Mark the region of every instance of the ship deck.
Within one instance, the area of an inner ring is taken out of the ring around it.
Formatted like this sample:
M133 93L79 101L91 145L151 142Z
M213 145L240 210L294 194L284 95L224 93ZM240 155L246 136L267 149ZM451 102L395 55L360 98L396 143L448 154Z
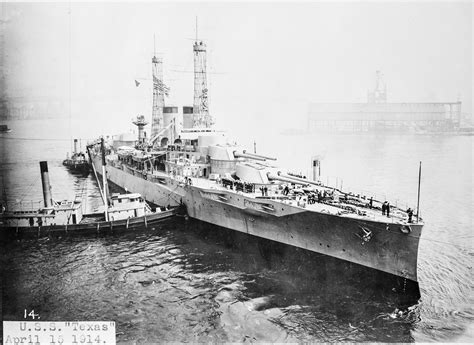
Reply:
M267 196L262 196L260 190L250 193L242 191L231 190L216 182L205 178L200 178L192 177L192 185L201 188L243 195L252 198L259 200L272 200L304 209L310 211L330 214L349 218L379 222L408 224L406 212L394 206L390 206L390 216L382 215L381 208L382 203L373 199L373 208L368 207L369 200L360 199L360 203L364 202L368 205L360 206L350 202L338 201L334 201L327 199L320 202L316 201L313 203L303 202L295 195L283 196L281 189L277 192L269 189ZM321 191L332 192L333 188L318 185L317 189ZM350 200L354 200L352 195ZM352 210L348 210L349 206ZM415 223L415 218L412 222Z
M262 196L261 192L257 189L253 192L238 191L230 189L222 184L208 178L198 177L192 177L191 182L193 186L205 189L243 195L249 198L259 200L271 200L310 211L329 214L337 216L368 221L397 224L423 224L421 218L417 223L414 215L412 223L408 223L408 217L406 212L395 205L390 205L390 216L383 215L381 211L382 202L377 200L373 200L373 208L369 207L369 200L337 190L340 196L339 201L334 201L330 196L321 201L316 200L313 204L303 200L303 193L301 188L299 196L292 193L287 196L283 195L281 189L277 190L269 187L267 196ZM182 176L171 176L165 172L159 171L150 172L138 170L127 165L127 168L134 171L134 175L158 181L159 180L171 179L180 182L184 184L186 179ZM327 186L321 185L314 188L321 192L333 193L335 189ZM344 200L343 195L347 196L348 200ZM111 165L116 165L110 161Z

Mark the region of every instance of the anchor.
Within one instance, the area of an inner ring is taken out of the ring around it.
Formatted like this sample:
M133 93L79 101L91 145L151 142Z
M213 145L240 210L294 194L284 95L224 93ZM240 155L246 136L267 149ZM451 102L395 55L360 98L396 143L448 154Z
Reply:
M372 231L364 227L360 226L359 227L362 231L363 232L359 233L354 234L361 239L362 239L362 243L360 244L364 245L364 244L369 242L371 239L373 235Z

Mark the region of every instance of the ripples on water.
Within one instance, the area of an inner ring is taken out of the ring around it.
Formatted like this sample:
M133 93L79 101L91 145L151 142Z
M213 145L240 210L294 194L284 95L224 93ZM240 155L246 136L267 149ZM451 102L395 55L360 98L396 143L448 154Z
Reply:
M417 310L398 318L391 314L397 306L389 290L382 295L375 289L358 284L357 278L346 275L351 281L342 281L324 270L310 268L314 264L329 265L342 271L348 267L331 260L313 258L313 263L292 261L293 267L276 259L270 267L251 242L240 248L230 248L212 232L194 230L204 227L193 223L183 224L171 222L156 232L97 238L86 237L21 241L10 246L5 262L6 282L4 312L5 319L21 319L23 307L34 308L46 320L113 320L117 322L118 341L156 342L160 341L229 342L260 341L272 342L293 341L412 341L410 331L419 318Z
M117 340L124 342L190 341L195 342L295 341L340 342L367 341L399 342L448 341L471 341L473 336L472 221L472 138L443 138L435 140L406 137L402 142L396 138L386 138L383 147L378 146L380 139L350 139L356 155L343 149L348 145L337 138L330 143L321 141L292 159L283 146L278 148L283 164L298 167L297 159L303 160L315 153L326 152L323 168L328 174L344 171L345 164L352 167L351 174L345 174L345 184L389 194L401 199L416 189L417 159L423 157L424 174L422 212L427 223L420 243L418 272L422 298L418 304L399 312L396 294L373 283L372 273L333 259L287 249L282 257L277 252L270 262L261 257L256 241L237 242L215 233L222 231L196 222L170 221L156 231L110 237L76 237L57 239L28 240L11 244L2 249L4 319L21 320L24 308L35 309L46 320L113 320L117 322ZM61 159L70 146L39 142L35 147L8 140L6 152L1 164L2 180L10 203L42 200L38 161L48 159L54 198L61 199L84 195L86 211L91 212L101 206L93 175L86 177L70 175L61 165ZM414 167L414 182L404 166ZM343 167L334 162L338 159L343 161Z

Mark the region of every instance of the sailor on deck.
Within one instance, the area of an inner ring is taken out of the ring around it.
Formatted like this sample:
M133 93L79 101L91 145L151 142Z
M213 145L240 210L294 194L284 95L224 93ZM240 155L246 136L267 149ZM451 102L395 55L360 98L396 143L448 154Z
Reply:
M407 212L408 216L408 223L412 223L413 210L410 208L408 208L406 212Z

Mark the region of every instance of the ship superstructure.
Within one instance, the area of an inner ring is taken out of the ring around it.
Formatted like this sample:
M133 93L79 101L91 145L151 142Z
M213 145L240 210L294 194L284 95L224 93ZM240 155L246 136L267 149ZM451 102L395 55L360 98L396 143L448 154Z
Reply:
M155 53L152 59L152 67L153 89L153 100L152 117L151 136L155 136L163 127L164 123L163 112L165 92L167 95L168 89L163 82L163 62L161 58L157 58Z
M206 65L206 46L203 41L196 40L193 46L194 60L194 91L193 114L193 122L192 124L193 128L210 128L214 124L214 120L209 111Z
M185 125L174 142L156 146L157 135L151 138L146 149L123 147L111 150L106 158L106 175L109 180L128 191L139 193L148 201L161 205L185 205L189 216L196 219L233 230L342 259L417 282L417 258L419 239L424 225L420 217L413 217L411 211L405 211L393 206L388 206L389 212L382 214L381 209L388 210L384 200L375 200L326 186L319 181L319 160L313 159L313 179L293 175L277 165L275 158L247 152L244 148L228 140L225 133L212 128L213 120L208 109L206 83L201 72L205 71L205 48L203 44L195 42L194 53L201 57L195 65L199 73L195 73L195 100L192 126ZM96 145L94 163L97 171L101 171L100 148ZM158 133L170 129L165 126Z

